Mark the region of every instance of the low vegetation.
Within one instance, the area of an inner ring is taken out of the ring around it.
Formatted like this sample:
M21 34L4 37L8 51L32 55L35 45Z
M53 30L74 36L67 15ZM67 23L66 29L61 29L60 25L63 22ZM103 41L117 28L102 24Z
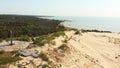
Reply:
M65 27L66 32L67 31L71 31L71 30L75 31L79 30L75 28Z
M55 41L51 41L50 44L55 45L56 45L56 42Z
M17 50L12 50L14 51L10 52L14 54L14 57L18 57L22 54Z
M21 41L25 41L29 42L30 41L30 37L26 35L23 35L19 37L18 38L17 40Z
M76 35L80 34L80 31L77 30L74 34Z
M61 36L65 36L65 33L63 31L60 31L53 33L52 37L53 36L57 37Z
M6 56L0 56L0 65L11 63L17 61L22 59L18 57Z
M37 38L33 41L33 43L39 45L39 46L43 46L44 44L49 42L55 38L47 35L42 35L44 36L41 36Z
M65 39L63 42L63 43L67 43L69 41Z
M18 56L14 56L15 53L15 55L18 54L18 51L6 52L2 50L0 52L0 65L3 65L11 63L22 59Z
M0 50L0 54L3 54L5 51L4 50Z
M49 43L54 39L57 37L62 36L64 36L66 34L62 31L58 31L60 32L56 32L48 35L44 35L37 38L33 41L33 43L39 45L39 46L43 46L45 43Z
M41 52L39 56L41 59L45 61L49 61L49 59L47 55L47 53L43 52Z
M58 49L65 50L69 47L65 44L62 44L62 45L58 47Z
M42 64L42 68L49 68L49 65L48 64L44 64L43 66Z
M18 50L13 50L12 53L15 54L19 52Z
M95 32L106 33L113 33L110 31L106 31L94 30L81 30L84 32Z
M2 42L4 40L0 38L0 42Z

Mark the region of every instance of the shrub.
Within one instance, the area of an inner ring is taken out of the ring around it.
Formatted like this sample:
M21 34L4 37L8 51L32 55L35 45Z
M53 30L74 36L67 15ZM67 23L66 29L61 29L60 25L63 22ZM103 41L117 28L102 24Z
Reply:
M41 58L43 59L41 60L48 61L49 61L47 54L45 52L41 52L39 56Z
M6 42L10 41L10 38L6 38L5 41L8 41Z
M40 37L35 39L33 42L33 43L41 46L45 45L44 44L43 40L46 38L44 36L40 36Z
M13 50L12 53L15 53L13 54L20 52L17 50Z
M80 32L78 30L74 33L75 35L80 34Z
M58 49L65 50L67 50L65 49L69 47L65 44L62 44L62 45L58 47Z
M4 50L0 50L0 54L3 54L5 51Z
M31 37L31 40L34 41L35 40L34 37Z
M43 68L47 68L50 67L46 64L45 64L41 67Z
M62 41L65 43L66 43L69 41L67 40Z
M26 35L23 35L17 39L20 41L28 41L29 42L30 41L30 37Z
M44 36L40 36L40 37L35 39L33 42L35 44L42 46L46 43L48 43L54 39L55 39L55 37L51 35L42 35Z
M0 38L0 42L2 42L4 40Z
M57 43L54 41L49 42L53 45L55 45Z
M84 29L80 29L81 33L85 33L85 30Z

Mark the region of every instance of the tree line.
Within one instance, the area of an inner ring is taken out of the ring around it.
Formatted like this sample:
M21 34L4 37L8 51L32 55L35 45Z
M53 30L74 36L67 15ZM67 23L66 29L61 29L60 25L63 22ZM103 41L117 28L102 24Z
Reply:
M12 31L14 37L18 37L22 35L26 35L32 37L43 35L44 35L55 32L64 30L64 26L58 25L63 21L57 20L52 20L39 18L36 16L29 16L15 15L0 15L0 38L4 38L2 39L9 38L10 36L10 31Z

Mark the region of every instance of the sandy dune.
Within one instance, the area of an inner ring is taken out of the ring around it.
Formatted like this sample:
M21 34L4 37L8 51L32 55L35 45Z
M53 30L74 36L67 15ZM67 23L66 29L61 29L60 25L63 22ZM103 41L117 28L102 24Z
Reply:
M48 63L51 67L52 68L120 68L120 34L114 33L96 33L94 32L82 33L82 35L74 35L75 31L65 31L66 35L65 37L61 37L57 38L54 40L52 40L56 42L56 44L55 45L47 44L45 46L41 47L37 47L36 50L43 51L49 52L48 53L49 59L52 60L52 64L50 60L50 64L48 61ZM37 58L35 59L31 57L29 57L29 60L33 59L38 61L32 61L36 64L33 66L32 64L28 65L24 65L27 67L25 68L29 68L29 65L31 68L35 68L36 65L38 68L42 68L37 66L41 65L42 67L43 61L42 62L40 58ZM66 39L69 41L65 44L69 47L68 48L65 52L60 52L59 49L57 49L63 42ZM19 62L23 63L23 62L25 63L29 61L27 60L23 60L28 58L24 57L22 58L24 59ZM13 66L15 65L10 65L10 68L17 68ZM38 63L35 63L36 62Z
M63 64L63 68L120 68L120 42L119 43L120 39L120 35L116 33L96 33L90 32L92 33L85 33L81 35L83 36L78 35L74 35L74 32L71 31L66 33L69 37L72 36L72 38L68 41L68 45L71 49L71 54L67 55L67 53L65 57L67 58L64 60L68 62L63 63L61 64ZM116 40L116 38L118 42L116 43L114 43ZM112 42L109 41L112 40Z

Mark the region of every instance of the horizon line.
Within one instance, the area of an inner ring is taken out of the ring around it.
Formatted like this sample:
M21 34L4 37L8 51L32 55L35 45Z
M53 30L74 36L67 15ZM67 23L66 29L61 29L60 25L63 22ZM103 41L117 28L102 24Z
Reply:
M30 16L46 16L53 17L58 16L71 17L105 17L116 18L120 18L120 16L93 16L95 15L91 16L88 16L84 15L86 16L80 15L82 16L78 15L51 15L47 14L49 15L45 14L47 15L43 14L26 14L14 13L16 14L12 13L0 13L0 15L17 15Z

